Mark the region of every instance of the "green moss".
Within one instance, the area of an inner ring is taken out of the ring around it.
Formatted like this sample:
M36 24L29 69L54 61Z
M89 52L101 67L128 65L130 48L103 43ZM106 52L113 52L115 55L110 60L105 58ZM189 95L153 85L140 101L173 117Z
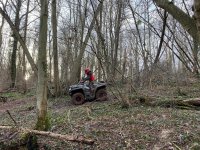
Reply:
M27 141L28 139L29 133L25 132L22 132L20 135L20 140L23 141Z
M47 114L45 119L41 118L38 117L37 122L35 128L36 130L47 131L51 128L50 116L48 115Z

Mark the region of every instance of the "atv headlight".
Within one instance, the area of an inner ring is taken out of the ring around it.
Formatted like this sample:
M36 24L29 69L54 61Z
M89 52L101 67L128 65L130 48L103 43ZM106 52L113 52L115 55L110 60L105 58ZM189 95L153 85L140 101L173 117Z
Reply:
M69 91L71 91L71 87L70 86Z

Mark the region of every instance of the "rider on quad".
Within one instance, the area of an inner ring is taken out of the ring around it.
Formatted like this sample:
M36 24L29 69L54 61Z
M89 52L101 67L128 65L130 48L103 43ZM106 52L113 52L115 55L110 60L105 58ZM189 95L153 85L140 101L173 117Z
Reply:
M85 71L85 75L82 79L82 82L89 81L89 85L88 85L91 91L92 91L95 78L92 72L89 68L86 68Z
M72 100L73 104L78 105L82 104L86 101L91 101L97 99L95 100L102 101L107 100L107 95L106 86L107 86L105 82L96 82L94 83L95 78L93 74L92 73L89 68L86 68L85 71L85 77L83 77L79 84L71 85L69 88L69 94L72 98ZM84 83L85 81L89 81L89 83Z

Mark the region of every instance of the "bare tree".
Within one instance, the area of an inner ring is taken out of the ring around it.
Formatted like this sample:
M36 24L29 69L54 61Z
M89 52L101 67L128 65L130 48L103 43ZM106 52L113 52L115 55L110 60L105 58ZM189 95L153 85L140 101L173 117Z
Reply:
M16 57L18 45L18 39L15 34L14 32L13 37L14 39L13 44L13 48L11 58L11 88L14 88L15 87L16 73L16 61L17 55ZM19 12L20 14L21 5L22 5L20 0L18 0L16 6L15 5L16 11L15 22L14 24L15 28L17 31L18 33L19 31L20 23L20 19Z
M28 0L27 3L27 7L25 16L24 29L24 41L25 45L26 43L27 39L26 41L27 35L28 22L29 10L30 4L30 0ZM26 79L25 81L26 73L26 56L23 50L23 60L22 64L23 68L23 84L24 92L26 92L26 87L27 89L26 84Z
M37 95L37 117L36 129L41 130L47 130L49 126L49 119L47 113L47 60L46 56L47 36L47 32L48 24L47 26L48 16L48 0L40 0L41 7L40 14L40 25L39 40L38 59L38 76Z
M116 21L115 26L114 41L114 51L112 67L113 71L112 69L112 74L113 76L111 77L115 78L116 74L116 70L118 62L117 63L118 58L118 54L119 42L120 32L122 20L122 14L123 4L122 0L118 0L117 2L117 6Z
M56 0L52 0L51 7L52 5L52 16L51 14L52 19L51 17L52 21L51 19L52 24L53 40L53 50L54 66L54 84L55 96L59 96L60 94L59 76L58 61L58 53L57 38L57 2Z

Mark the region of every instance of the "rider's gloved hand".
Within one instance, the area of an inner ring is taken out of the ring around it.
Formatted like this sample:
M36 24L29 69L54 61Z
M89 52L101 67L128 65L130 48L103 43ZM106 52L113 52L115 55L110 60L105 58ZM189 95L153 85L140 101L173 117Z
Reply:
M80 80L79 83L84 83L84 81L82 80Z

